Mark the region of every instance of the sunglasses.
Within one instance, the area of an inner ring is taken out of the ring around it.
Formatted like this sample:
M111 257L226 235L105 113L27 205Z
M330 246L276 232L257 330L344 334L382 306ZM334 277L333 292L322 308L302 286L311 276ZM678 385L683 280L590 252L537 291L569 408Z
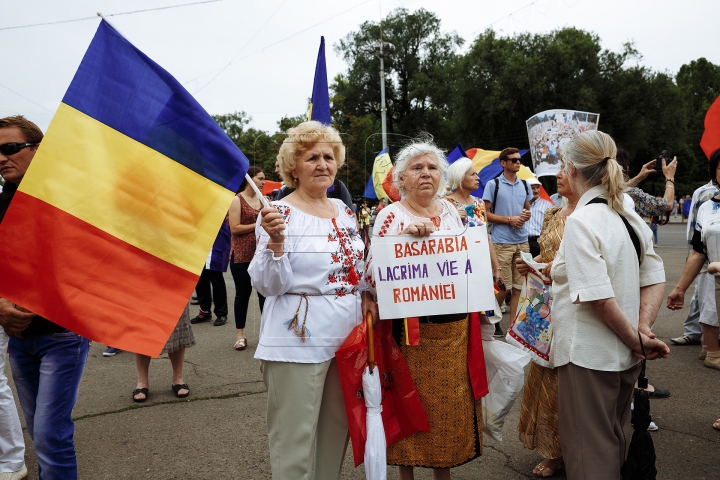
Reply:
M25 143L13 142L11 143L7 143L0 145L0 153L7 156L12 155L17 153L21 150L27 147L38 145L37 143Z
M521 159L517 158L506 158L508 159L504 159L504 161L514 163L520 163L521 161Z

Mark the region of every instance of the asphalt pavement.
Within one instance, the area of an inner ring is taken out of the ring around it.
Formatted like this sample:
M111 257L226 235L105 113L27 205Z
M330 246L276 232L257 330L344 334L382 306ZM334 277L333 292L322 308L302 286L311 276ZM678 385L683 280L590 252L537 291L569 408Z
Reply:
M76 427L75 435L80 479L270 479L270 472L265 417L267 397L257 361L253 357L258 338L260 314L256 298L252 298L246 332L251 347L241 353L233 349L235 334L233 315L226 326L214 327L211 322L193 326L197 345L187 350L185 361L185 379L191 390L190 398L178 400L171 390L171 372L169 360L164 356L151 362L149 400L143 404L133 404L131 395L137 379L133 355L124 351L111 358L101 356L105 346L93 343L74 412ZM712 428L712 422L720 416L720 371L705 368L698 358L700 346L673 346L669 339L680 335L688 309L673 312L662 307L654 329L655 334L671 346L670 358L649 363L647 374L652 384L673 392L669 398L651 400L651 413L660 430L652 434L657 454L658 478L683 480L716 479L720 476L720 432ZM482 457L451 471L454 479L532 479L532 468L541 459L536 453L522 448L516 431L519 415L519 401L506 419L502 444L486 438ZM686 255L685 224L671 223L660 228L660 246L656 249L665 262L668 294L681 274ZM342 474L343 479L365 479L363 467L354 468L349 448ZM26 457L31 479L36 477L37 467L31 439L26 435ZM226 279L231 308L234 291L231 275L227 272ZM416 479L431 479L431 470L417 469ZM397 469L390 466L388 478L397 479ZM505 331L509 318L507 313L501 325Z

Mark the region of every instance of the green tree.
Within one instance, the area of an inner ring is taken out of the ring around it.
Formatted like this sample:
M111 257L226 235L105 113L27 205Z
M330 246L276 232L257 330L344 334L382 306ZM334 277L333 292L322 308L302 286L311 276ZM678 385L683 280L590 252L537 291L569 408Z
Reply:
M696 186L705 182L709 177L706 171L706 158L699 145L700 140L704 131L704 119L709 108L720 95L720 66L714 65L703 57L681 66L675 78L685 104L685 120L687 124L685 142L688 148L687 164L691 172L685 176L696 181L690 182L684 179L681 188L692 183Z
M423 131L431 132L441 145L452 140L448 107L453 87L446 77L463 41L456 33L442 33L440 19L433 13L421 8L414 12L399 7L380 22L363 22L357 31L351 32L335 46L336 52L343 57L349 67L347 73L336 76L331 86L333 115L337 128L348 136L348 186L353 195L361 195L371 171L375 155L382 147L379 136L371 136L380 131L381 106L379 60L370 53L369 45L382 39L393 44L396 50L384 59L387 118L387 126L391 151L407 137Z
M274 165L282 138L277 135L272 136L261 130L247 127L253 119L244 112L240 111L232 113L211 116L247 157L251 165L257 166L262 169L268 179L275 180L281 180L274 174Z
M370 113L380 120L380 105L379 60L370 53L369 46L381 38L395 46L395 51L384 59L388 132L411 133L437 126L446 111L451 91L447 87L447 66L455 58L457 49L464 42L456 33L442 33L440 19L434 14L422 8L412 13L402 7L395 10L379 23L365 21L356 32L351 32L335 46L336 52L343 57L350 67L346 75L336 78L332 86L335 96L343 97L341 105L333 105L342 125L345 116L360 117Z

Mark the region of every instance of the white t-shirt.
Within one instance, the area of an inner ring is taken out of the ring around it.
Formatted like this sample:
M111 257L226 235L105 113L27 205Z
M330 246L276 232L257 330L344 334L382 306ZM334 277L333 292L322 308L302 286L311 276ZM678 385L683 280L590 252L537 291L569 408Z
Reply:
M640 288L665 281L663 261L653 250L651 231L645 222L632 210L625 209L623 213L641 242L641 266L626 228L619 215L604 204L587 204L590 200L605 194L604 187L598 186L589 190L581 197L573 214L567 220L563 238L550 273L553 280L553 334L551 361L556 368L569 363L589 369L603 371L625 371L640 361L615 333L595 313L590 302L613 297L631 324L637 328L639 322Z
M325 219L304 212L281 200L273 202L283 216L287 227L283 255L277 258L267 246L269 237L260 224L262 217L258 217L255 233L258 239L255 256L247 269L253 284L259 293L267 297L263 311L260 330L260 338L255 357L261 360L306 363L321 363L333 358L336 351L362 319L359 283L364 271L364 244L357 232L354 214L340 199L330 199L337 207L339 214L335 219ZM304 342L290 323L296 315L298 330L306 319L306 329L310 332ZM350 265L356 273L355 284L351 282ZM304 297L295 294L317 295Z
M720 261L720 201L713 198L701 205L698 210L696 220L696 230L700 232L703 245L705 245L708 261L712 263Z

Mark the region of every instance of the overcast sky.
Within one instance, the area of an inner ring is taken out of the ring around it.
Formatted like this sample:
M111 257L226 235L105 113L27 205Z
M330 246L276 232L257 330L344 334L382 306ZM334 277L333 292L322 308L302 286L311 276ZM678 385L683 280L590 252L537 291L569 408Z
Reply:
M489 25L504 36L523 31L542 33L570 25L599 34L605 48L617 51L625 41L633 40L644 58L640 63L653 69L675 73L681 65L702 56L720 65L720 50L715 26L703 19L720 19L720 0L535 0L508 0L496 1L466 0L263 0L223 0L192 6L110 17L109 21L137 47L175 76L212 115L243 110L253 117L252 126L273 132L281 116L303 114L311 90L320 35L326 37L329 80L347 68L331 46L365 21L376 21L398 6L414 10L423 7L439 15L444 31L455 31L467 41L464 49ZM7 27L91 17L98 11L109 14L189 3L202 0L0 0L0 116L23 114L46 130L98 26L99 19L13 29Z

